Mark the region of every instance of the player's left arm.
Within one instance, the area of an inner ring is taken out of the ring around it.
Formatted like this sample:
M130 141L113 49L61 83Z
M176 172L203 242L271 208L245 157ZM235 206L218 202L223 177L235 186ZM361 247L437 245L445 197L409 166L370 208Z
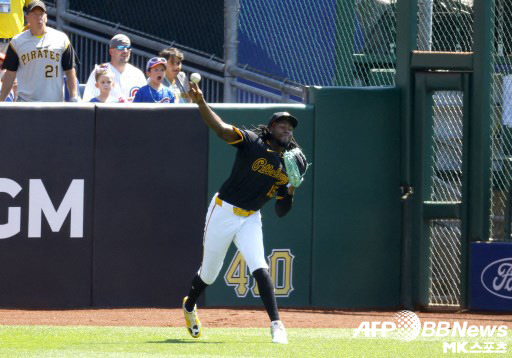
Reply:
M66 50L63 52L61 62L62 68L66 75L67 81L67 85L71 101L74 102L78 101L78 93L76 72L75 68L76 64L76 55L72 46L69 42Z
M283 189L278 190L276 203L275 204L275 210L278 217L283 217L291 210L293 202L293 198L295 189L292 185L288 187L284 186Z

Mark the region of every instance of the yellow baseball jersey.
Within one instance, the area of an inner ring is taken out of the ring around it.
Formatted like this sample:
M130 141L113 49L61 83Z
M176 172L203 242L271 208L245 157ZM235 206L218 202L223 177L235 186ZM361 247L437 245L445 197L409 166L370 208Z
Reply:
M24 16L23 7L27 5L34 0L0 0L0 38L9 38L9 39L22 32L24 27Z

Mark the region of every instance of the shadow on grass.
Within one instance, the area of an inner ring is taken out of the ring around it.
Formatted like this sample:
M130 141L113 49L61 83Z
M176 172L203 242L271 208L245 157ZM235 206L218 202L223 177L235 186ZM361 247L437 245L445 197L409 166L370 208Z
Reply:
M177 339L166 339L168 340L158 341L149 341L145 343L170 344L218 344L222 342L217 342L201 340L178 339Z

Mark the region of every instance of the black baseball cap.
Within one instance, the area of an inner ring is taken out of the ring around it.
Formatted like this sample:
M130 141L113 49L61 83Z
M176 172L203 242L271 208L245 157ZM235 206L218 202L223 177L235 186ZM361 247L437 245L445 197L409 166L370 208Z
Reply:
M277 112L272 115L268 124L269 129L271 127L273 123L279 120L284 119L288 120L292 125L295 129L296 128L298 124L298 120L288 112Z
M44 3L45 2L39 1L33 1L27 5L27 13L30 13L34 8L38 7L42 9L45 13L47 12L46 7Z

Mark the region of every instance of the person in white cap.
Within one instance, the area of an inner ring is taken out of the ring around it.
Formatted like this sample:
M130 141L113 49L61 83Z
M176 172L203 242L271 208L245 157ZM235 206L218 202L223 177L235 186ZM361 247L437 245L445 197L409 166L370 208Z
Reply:
M114 75L114 82L115 84L110 93L110 96L107 102L120 102L133 101L134 96L141 87L147 84L146 79L142 71L129 63L131 52L131 41L125 34L117 34L110 41L110 46L109 53L111 57L111 61L106 64ZM93 98L99 96L99 91L96 86L95 73L93 69L88 79L83 96L83 101L89 101Z
M64 102L64 85L63 74L68 78L67 85L71 101L76 102L80 99L77 94L75 63L76 56L67 35L62 32L46 26L47 22L47 13L45 4L41 1L33 1L27 7L27 14L28 30L14 36L9 45L3 66L6 71L3 77L2 90L0 94L0 102L7 99L16 78L18 82L18 102L33 102L37 101L48 102Z

